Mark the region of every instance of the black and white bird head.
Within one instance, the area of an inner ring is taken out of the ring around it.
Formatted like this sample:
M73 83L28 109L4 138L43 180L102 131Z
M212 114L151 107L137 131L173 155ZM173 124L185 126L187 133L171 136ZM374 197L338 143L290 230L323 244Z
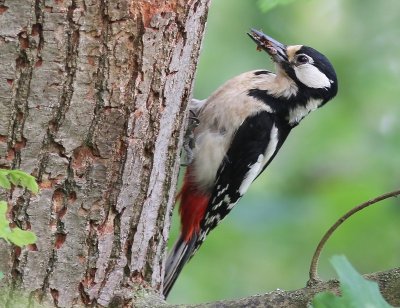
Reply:
M301 45L285 45L257 30L253 29L248 34L257 45L258 49L266 51L276 64L277 70L277 74L285 75L296 83L300 91L297 93L316 99L321 99L323 104L335 96L338 89L338 84L336 74L332 65L325 56L313 48Z

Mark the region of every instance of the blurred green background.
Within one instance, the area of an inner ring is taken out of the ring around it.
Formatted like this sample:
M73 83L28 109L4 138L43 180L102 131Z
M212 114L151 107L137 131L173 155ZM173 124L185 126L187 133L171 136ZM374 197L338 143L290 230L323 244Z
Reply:
M272 64L265 52L256 52L255 44L245 35L249 28L254 27L287 44L302 44L311 46L322 52L330 59L337 71L339 82L339 96L322 108L308 116L291 134L277 157L225 220L208 236L206 242L184 269L168 299L169 303L195 303L242 297L281 288L288 290L304 287L307 280L310 260L317 244L323 234L344 212L364 201L400 187L400 2L396 0L375 1L355 0L296 0L265 11L264 5L276 2L271 0L213 0L211 7L197 74L194 97L201 99L208 97L217 87L230 78L245 71L262 68L274 69ZM392 199L359 213L348 221L333 235L322 255L319 267L320 276L324 279L335 277L328 260L335 254L345 254L356 269L362 273L384 270L400 266L400 199ZM170 241L175 240L179 229L176 212Z

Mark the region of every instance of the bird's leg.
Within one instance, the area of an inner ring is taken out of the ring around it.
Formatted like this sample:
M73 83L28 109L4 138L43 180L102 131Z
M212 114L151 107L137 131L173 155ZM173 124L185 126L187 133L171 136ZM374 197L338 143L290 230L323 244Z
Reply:
M194 132L195 128L199 125L200 121L199 122L198 116L193 110L189 110L190 114L187 127L184 138L183 143L183 151L181 159L181 166L186 166L190 164L192 162L193 158L193 153L195 145L195 141Z

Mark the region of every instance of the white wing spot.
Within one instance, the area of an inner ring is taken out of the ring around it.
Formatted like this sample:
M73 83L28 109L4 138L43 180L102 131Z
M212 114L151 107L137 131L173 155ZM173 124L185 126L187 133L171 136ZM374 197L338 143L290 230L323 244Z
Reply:
M232 203L231 202L227 208L229 210L230 210L237 204L237 200L236 202Z
M212 209L212 210L216 210L222 205L223 201L224 200L221 201L213 206Z
M230 197L228 196L230 195L225 195L223 202L224 200L224 202L229 204L231 201Z
M207 225L209 225L215 222L218 224L221 219L221 216L219 214L215 214L215 215L206 220L205 223Z
M205 239L207 235L207 233L209 229L208 227L206 230L201 233L199 237L199 241L203 242Z
M227 184L226 187L218 191L217 196L219 196L226 192L228 190L229 186L229 184ZM220 186L219 184L218 186Z

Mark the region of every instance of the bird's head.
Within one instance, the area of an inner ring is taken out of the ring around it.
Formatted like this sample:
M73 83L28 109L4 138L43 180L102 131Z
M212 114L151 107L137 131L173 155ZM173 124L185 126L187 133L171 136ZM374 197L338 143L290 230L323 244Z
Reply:
M313 48L301 45L296 45L288 46L281 43L259 31L252 29L248 34L257 45L257 49L266 51L277 65L278 70L277 74L281 73L285 74L296 83L303 93L306 92L310 97L319 98L326 102L331 99L336 95L338 87L336 74L332 65L325 56Z

